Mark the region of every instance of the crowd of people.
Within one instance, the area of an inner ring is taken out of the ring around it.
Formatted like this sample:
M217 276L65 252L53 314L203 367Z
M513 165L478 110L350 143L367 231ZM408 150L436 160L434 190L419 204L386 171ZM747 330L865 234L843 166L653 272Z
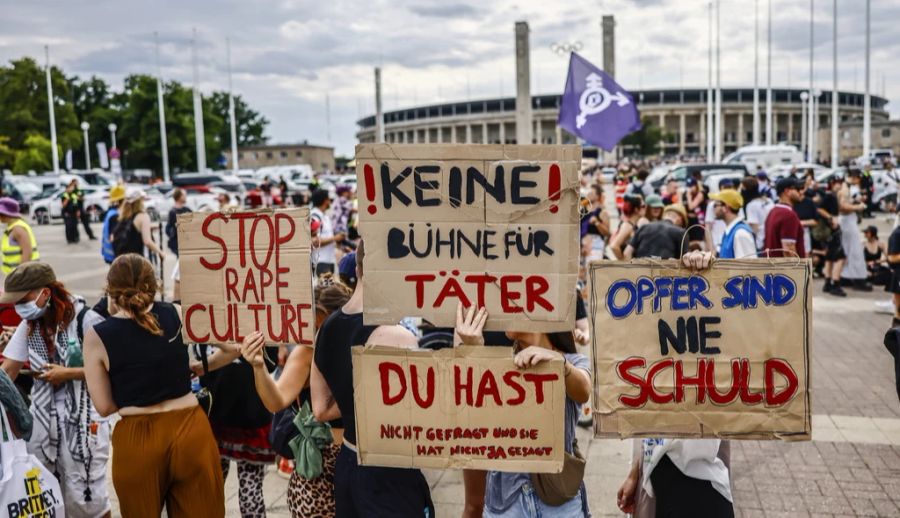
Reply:
M177 281L174 304L159 301L159 274L147 257L178 256L177 216L189 211L179 189L165 229L167 253L154 239L141 192L114 186L103 222L100 254L109 265L104 297L93 305L67 290L50 265L41 261L34 235L12 199L0 199L0 221L7 225L2 243L4 288L0 303L11 304L22 320L4 347L2 369L12 380L33 379L28 391L34 424L27 448L58 476L69 516L111 516L107 463L123 517L158 517L164 507L170 517L224 516L224 483L234 462L238 480L240 512L245 518L266 516L263 479L270 464L289 478L288 503L292 516L434 516L429 484L419 470L358 465L351 346L374 343L428 349L461 345L507 345L521 369L558 358L564 362L566 399L564 447L569 456L579 457L575 426L584 419L592 388L584 272L589 261L643 258L679 259L692 270L706 269L713 258L811 257L828 295L845 296L844 286L864 291L879 283L900 295L900 234L895 230L886 246L873 226L860 232L859 217L868 207L859 171L833 176L822 186L812 177L787 176L771 183L764 171L734 182L720 181L717 192L709 192L701 175L663 185L658 193L641 171L619 180L621 197L615 205L606 203L611 191L591 171L583 175L581 233L582 281L579 286L577 328L560 333L484 332L486 308L458 308L456 328L442 329L419 325L364 326L363 287L365 244L357 231L355 191L342 186L334 197L319 189L310 196L313 251L309 274L315 279L315 346L267 344L260 333L252 333L237 345L184 344ZM617 506L636 516L733 516L728 442L717 440L636 439L631 468L618 493ZM465 470L464 517L589 516L587 492L583 479L550 499L536 493L531 474ZM234 209L227 197L220 200L222 210Z

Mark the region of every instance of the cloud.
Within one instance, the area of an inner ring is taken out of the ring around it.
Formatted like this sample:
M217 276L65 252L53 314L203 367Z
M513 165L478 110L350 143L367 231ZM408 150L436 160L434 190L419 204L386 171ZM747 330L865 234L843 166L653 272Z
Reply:
M616 19L617 80L628 89L649 88L703 87L707 79L707 2L659 0L571 0L561 4L539 0L449 0L444 3L431 0L205 0L180 1L97 0L90 3L20 2L4 12L4 30L0 38L0 63L27 55L43 61L43 44L51 43L51 60L70 74L102 76L118 89L125 74L156 72L156 50L153 31L159 31L161 70L166 79L192 83L191 28L197 27L201 90L225 89L225 38L230 36L235 90L273 122L269 132L275 141L326 140L325 95L330 96L332 140L342 154L353 153L357 119L374 111L373 67L382 66L385 109L468 99L515 95L514 22L525 19L530 25L532 91L555 94L563 89L567 60L550 49L553 43L581 41L581 55L598 64L602 61L601 17L612 13ZM809 0L773 1L773 86L808 84ZM722 2L722 83L727 87L753 84L754 2ZM893 20L900 18L899 2L872 2L872 82L878 92L883 74L891 107L900 113L900 68L893 65L900 52L900 32L895 31ZM864 10L855 2L839 2L839 60L841 89L862 88ZM831 86L831 2L815 2L815 70L818 84ZM765 2L760 2L760 78L765 81L766 45Z

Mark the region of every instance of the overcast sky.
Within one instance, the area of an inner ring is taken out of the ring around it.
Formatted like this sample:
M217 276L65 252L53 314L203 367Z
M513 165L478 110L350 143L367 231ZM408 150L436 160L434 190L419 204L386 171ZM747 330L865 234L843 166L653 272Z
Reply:
M374 111L373 66L382 65L385 110L434 102L515 95L514 21L526 20L531 27L532 93L560 93L564 85L567 59L550 50L554 42L582 42L582 55L600 65L602 46L599 22L604 13L616 16L616 79L627 89L705 86L707 78L707 0L593 0L554 2L543 0L142 0L52 0L17 2L6 0L0 37L0 61L28 55L43 60L43 45L51 44L51 59L69 74L102 76L118 89L127 73L155 73L153 32L158 30L163 77L191 83L191 28L197 27L201 90L227 89L225 37L231 38L234 89L272 121L268 133L273 142L299 142L334 145L338 154L352 155L358 118ZM772 59L773 87L809 85L810 0L773 0ZM750 0L721 0L722 87L753 86L754 2ZM893 116L900 115L900 71L895 58L900 55L900 32L893 25L900 17L900 0L872 0L872 92L880 95L884 81ZM862 90L864 71L864 0L838 0L840 89ZM815 78L819 88L832 88L832 0L815 0ZM760 0L760 85L766 79L766 0ZM330 102L330 133L326 121L326 95Z

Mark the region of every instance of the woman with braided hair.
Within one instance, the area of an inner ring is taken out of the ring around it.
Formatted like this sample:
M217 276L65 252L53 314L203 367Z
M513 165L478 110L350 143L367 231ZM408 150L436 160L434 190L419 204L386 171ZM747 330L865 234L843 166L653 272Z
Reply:
M112 464L113 484L119 499L121 514L130 518L159 517L164 504L170 518L220 517L224 515L224 488L218 450L208 420L191 391L188 349L182 340L180 308L172 304L154 301L158 288L153 268L147 260L136 254L127 254L116 258L107 275L107 291L110 318L88 330L85 336L85 373L92 398L99 413L105 417L117 411L122 418L115 428L112 439L115 453ZM220 347L235 354L238 348Z
M27 360L35 380L31 394L30 411L33 417L33 431L27 447L48 469L56 474L62 489L67 516L96 517L111 515L106 480L106 469L109 456L109 424L92 405L85 382L81 344L82 326L86 307L83 299L71 295L57 278L52 268L47 263L29 262L19 266L6 277L0 303L14 303L16 311L22 319L3 352L5 358L1 367L14 381Z

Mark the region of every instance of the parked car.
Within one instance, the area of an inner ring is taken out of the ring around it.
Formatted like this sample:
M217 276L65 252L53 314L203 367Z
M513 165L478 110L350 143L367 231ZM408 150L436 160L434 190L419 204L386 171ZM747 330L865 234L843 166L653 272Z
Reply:
M670 179L674 179L679 183L683 185L689 177L693 176L696 171L700 171L704 181L710 176L733 173L739 173L743 176L748 174L747 168L742 164L683 164L674 167L665 178L657 183L651 183L655 189L660 189L663 184Z
M882 168L885 162L889 161L896 164L896 158L892 149L872 149L867 156L865 155L858 157L854 160L854 164L858 167L872 166L874 168Z
M790 165L780 165L769 168L766 172L771 180L775 181L792 173L792 172L798 176L802 177L812 171L816 179L826 175L833 171L829 168L818 164L804 162Z
M761 146L744 146L724 158L723 162L726 164L743 164L750 170L756 170L758 165L765 169L782 164L795 164L804 161L804 155L796 146L790 145L775 145L767 146L763 145Z
M3 177L2 186L4 195L14 199L19 203L21 214L30 214L30 208L33 200L41 195L42 191L40 187L20 176L7 175Z
M31 209L31 217L34 222L40 225L49 224L62 218L62 202L61 197L65 190L65 186L33 201ZM81 187L85 194L84 208L90 215L91 221L97 222L108 207L108 189L104 186L88 186Z

